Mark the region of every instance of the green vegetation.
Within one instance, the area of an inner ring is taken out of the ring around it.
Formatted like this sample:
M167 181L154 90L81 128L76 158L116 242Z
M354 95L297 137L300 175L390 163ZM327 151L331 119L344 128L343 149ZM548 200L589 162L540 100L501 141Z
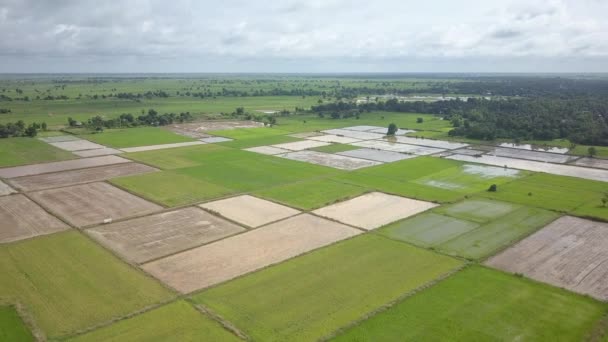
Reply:
M181 300L153 310L73 338L68 340L74 342L97 341L139 341L143 342L154 341L174 341L178 342L187 341L241 341L226 330L218 323L200 313L189 304Z
M521 206L490 200L466 200L456 204L440 207L429 212L391 224L379 230L379 234L425 247L429 247L446 253L472 259L479 259L484 258L526 236L556 219L559 215L553 212L541 209Z
M34 341L34 337L22 320L13 306L0 306L0 340L3 341L19 342Z
M584 341L588 332L607 310L608 306L604 303L560 289L478 266L473 266L405 300L344 333L333 341L439 341L443 340L464 341L516 340L529 341Z
M0 297L10 302L21 302L28 309L41 329L51 337L66 335L82 329L96 325L141 309L149 305L165 301L173 296L170 292L148 277L117 259L110 253L73 230L2 246L0 252Z
M82 138L107 146L117 148L137 147L140 146L164 144L187 142L195 141L194 139L176 134L168 130L156 127L140 127L136 128L109 129L99 133L83 135Z
M240 328L254 340L269 341L308 341L320 338L411 291L447 273L461 265L460 261L373 235L365 235L342 242L210 289L194 296L194 300L207 306Z
M37 139L29 138L9 138L7 139L0 139L0 167L14 166L27 164L48 162L66 160L75 158L74 154L64 151Z
M252 154L246 152L224 147L217 144L208 144L204 145L199 145L184 147L151 151L140 152L127 154L125 156L133 160L145 163L163 169L175 169L200 165L220 160L235 160Z
M339 144L335 143L330 145L313 148L311 150L320 152L329 153L334 153L347 151L356 149L360 149L360 147L349 145L343 144Z
M235 148L241 149L259 146L270 145L300 141L301 139L294 138L286 135L266 135L268 136L238 138L238 140L220 143L221 145L230 147Z

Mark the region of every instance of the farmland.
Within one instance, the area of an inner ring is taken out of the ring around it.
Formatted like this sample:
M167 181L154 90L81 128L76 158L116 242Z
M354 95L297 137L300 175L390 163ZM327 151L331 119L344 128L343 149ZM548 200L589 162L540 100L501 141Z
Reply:
M76 158L71 153L61 150L37 140L26 138L15 138L13 139L4 139L0 140L0 167L14 166L27 164L65 160Z
M84 138L100 144L115 148L122 148L142 146L186 142L193 141L193 139L176 134L168 130L151 127L141 127L143 128L125 129L117 129L105 130L103 133L89 134L82 136Z
M20 342L33 341L34 338L18 314L14 306L0 306L0 339L4 341L16 341Z

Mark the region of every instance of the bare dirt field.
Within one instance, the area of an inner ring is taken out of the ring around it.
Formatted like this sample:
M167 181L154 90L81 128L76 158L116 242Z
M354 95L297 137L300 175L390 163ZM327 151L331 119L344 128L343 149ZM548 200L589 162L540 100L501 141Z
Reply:
M191 207L169 212L162 213L87 229L86 232L99 242L131 261L137 263L142 263L220 239L247 230L242 227L208 213L198 208Z
M259 147L255 147L244 149L247 151L263 154L268 155L274 155L291 152L288 150L270 146L257 146Z
M312 151L298 151L281 155L277 155L280 157L293 160L301 161L324 166L331 167L343 170L354 170L381 164L380 162L350 157L334 154Z
M411 137L396 137L396 141L400 143L432 147L436 148L445 149L456 149L463 148L470 145L467 144L454 142L428 139L419 139Z
M23 195L18 194L16 195L6 196L0 197L0 242L3 243L15 241L36 236L49 234L65 230L70 227L66 224L53 216L49 214L36 204Z
M373 192L352 199L315 210L313 213L368 230L375 229L392 222L397 221L427 210L437 206L436 204L377 192Z
M37 202L59 216L64 218L75 226L81 227L89 225L101 223L107 219L118 219L147 214L162 209L161 207L131 194L106 183L99 182L54 189L40 191L31 193L30 196Z
M575 165L587 167L599 168L604 169L608 169L608 160L604 159L601 159L584 157L577 160L573 163Z
M369 149L365 148L360 149L352 150L341 152L336 153L336 154L350 157L366 159L381 162L388 163L411 158L415 157L415 155L405 154L389 151Z
M63 135L61 136L44 137L38 139L47 143L63 142L68 141L81 140L81 139L75 136L71 135Z
M205 121L203 122L197 122L171 125L168 129L178 134L197 139L204 138L210 136L205 133L209 131L242 128L250 128L263 127L263 123L248 121Z
M233 141L233 139L222 137L215 136L211 136L209 137L208 137L200 139L200 141L207 143L217 143L224 142Z
M360 234L360 231L335 222L330 221L307 214L302 214L276 223L232 237L143 265L145 270L182 293L187 293L217 284L239 276L282 261L323 246Z
M312 137L311 137L307 139L318 141L334 143L349 144L351 143L360 141L361 140L357 139L346 137L329 134L330 135L324 135Z
M572 217L564 216L522 241L487 261L487 265L510 272L523 274L528 277L560 287L591 296L604 301L608 300L608 224Z
M51 145L64 150L72 152L73 151L91 150L96 149L101 149L106 147L96 143L91 142L87 140L80 139L76 140L48 143Z
M299 141L287 143L272 145L270 146L272 147L284 149L292 151L299 151L307 149L330 145L330 143L326 142L322 142L307 140L302 140L304 141Z
M0 196L4 196L15 192L15 190L13 189L8 185L1 181L0 182Z
M158 169L142 164L136 163L124 163L122 164L103 166L92 168L75 170L14 178L9 181L16 188L23 191L32 191L60 187L106 180L117 177L147 173L157 171Z
M202 145L207 143L200 141L195 141L193 142L174 143L168 144L152 145L126 148L122 148L121 151L128 153L141 152L146 151L166 149L173 148L189 146L196 145Z
M124 153L121 151L116 149L110 148L100 148L98 149L88 150L78 151L74 151L73 153L78 156L83 158L107 155L117 154Z
M444 149L422 146L406 144L398 143L387 141L373 140L368 141L364 141L351 144L355 146L373 149L405 153L419 155L428 155L438 153L445 151Z
M108 156L104 156L89 158L64 161L13 167L5 168L0 169L0 177L7 178L11 178L48 173L86 168L107 165L132 162L130 160L112 155Z
M202 204L199 207L218 213L223 216L241 224L254 228L259 226L295 215L300 213L300 211L265 200L248 195L244 195Z

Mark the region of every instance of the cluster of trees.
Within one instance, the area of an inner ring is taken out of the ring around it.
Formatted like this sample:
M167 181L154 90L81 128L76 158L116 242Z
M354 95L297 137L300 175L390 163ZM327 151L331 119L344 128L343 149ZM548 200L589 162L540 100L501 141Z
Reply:
M101 131L105 128L120 128L142 126L162 126L171 124L177 122L181 123L193 120L193 118L190 112L183 112L178 114L174 113L169 113L159 114L155 109L149 109L147 113L142 111L142 115L136 117L132 114L129 113L120 115L118 118L106 119L100 116L96 116L87 120L87 122L83 124L86 128L97 131ZM79 126L80 122L68 117L68 123L70 127Z
M4 114L11 113L11 110L9 109L4 108L0 108L0 114Z
M21 119L15 123L0 124L0 138L19 137L35 137L40 129L45 130L47 129L47 124L44 122L40 124L36 123L33 123L27 126L25 124Z

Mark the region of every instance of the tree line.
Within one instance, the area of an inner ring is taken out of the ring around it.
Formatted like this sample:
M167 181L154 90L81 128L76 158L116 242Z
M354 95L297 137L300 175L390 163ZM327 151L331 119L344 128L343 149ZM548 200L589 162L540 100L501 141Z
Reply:
M40 129L45 130L47 129L47 124L44 122L40 124L36 123L33 123L27 126L25 124L22 120L20 120L14 123L10 122L6 124L0 124L0 138L19 137L35 137Z
M70 117L68 119L68 126L73 127L83 126L86 128L96 131L103 131L104 128L124 128L140 126L165 126L176 122L181 123L194 120L190 112L183 112L178 114L174 113L169 113L159 114L155 109L150 109L146 112L142 111L142 115L136 116L130 113L125 113L116 118L106 119L98 115L89 119L84 124L77 121Z

